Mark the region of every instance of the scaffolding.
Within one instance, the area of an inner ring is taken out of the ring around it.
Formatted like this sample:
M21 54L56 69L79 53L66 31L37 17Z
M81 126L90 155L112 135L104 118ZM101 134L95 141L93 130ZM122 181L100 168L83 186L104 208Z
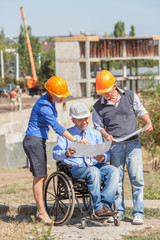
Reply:
M158 40L148 39L126 39L122 38L121 40L117 39L113 38L115 39L101 39L97 42L93 41L90 42L90 58L121 58L125 56L123 54L125 50L126 52L126 57L137 57L154 56L158 56ZM85 50L85 42L79 42L80 46L80 57L84 59L86 55ZM125 41L125 44L122 43Z
M56 50L56 74L64 76L64 77L71 88L71 95L80 97L84 96L88 97L96 95L95 88L95 79L98 72L104 69L111 71L116 77L118 86L138 92L146 79L142 77L143 73L139 72L138 62L142 60L157 60L156 72L154 72L156 83L160 84L160 36L142 37L122 37L116 38L112 37L90 36L83 34L67 37L61 37L55 38ZM112 66L116 66L116 69Z

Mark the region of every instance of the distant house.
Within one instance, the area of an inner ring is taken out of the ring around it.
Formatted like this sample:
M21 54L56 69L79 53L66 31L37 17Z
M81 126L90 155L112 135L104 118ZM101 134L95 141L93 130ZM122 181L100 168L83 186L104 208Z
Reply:
M43 41L42 42L43 48L45 52L48 52L50 48L55 48L55 42L51 41L53 42Z

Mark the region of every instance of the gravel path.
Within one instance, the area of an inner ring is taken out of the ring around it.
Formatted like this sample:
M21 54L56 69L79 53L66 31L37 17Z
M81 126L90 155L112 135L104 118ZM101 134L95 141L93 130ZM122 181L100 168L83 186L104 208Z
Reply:
M88 222L86 227L85 229L81 229L80 219L75 219L70 222L70 225L60 226L56 227L52 227L51 236L56 238L53 239L62 240L79 240L77 239L86 240L108 240L106 239L113 240L122 240L124 235L131 235L132 230L133 231L140 231L147 229L147 228L152 229L157 229L160 225L160 220L155 219L145 220L143 225L139 225L139 226L132 225L132 220L130 219L126 219L125 221L121 221L120 226L117 227L113 225L115 224L107 223L103 222L103 223L91 221Z

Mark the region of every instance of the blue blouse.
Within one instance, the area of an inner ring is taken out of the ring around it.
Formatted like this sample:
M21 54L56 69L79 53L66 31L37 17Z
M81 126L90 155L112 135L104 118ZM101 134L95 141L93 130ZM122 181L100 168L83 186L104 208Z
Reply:
M49 127L48 128L49 124L57 134L62 135L65 130L66 130L57 120L57 111L55 105L55 103L51 103L47 94L47 92L45 95L39 98L33 107L29 121L28 126L26 133L28 135L29 135L46 139L48 139L48 135Z

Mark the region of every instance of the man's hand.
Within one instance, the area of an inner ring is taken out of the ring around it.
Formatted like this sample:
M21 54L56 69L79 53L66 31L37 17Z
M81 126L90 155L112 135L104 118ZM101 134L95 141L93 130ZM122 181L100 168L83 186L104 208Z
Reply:
M113 136L109 134L108 134L106 138L108 142L109 141L111 140L114 141L113 138Z
M145 128L145 132L150 133L153 131L153 127L151 122L150 122L146 125L148 125L146 129Z
M67 149L66 154L65 152L66 157L73 157L76 152L76 150L75 149L70 147L70 148Z
M93 157L95 160L99 162L103 162L105 160L105 156L103 155L97 155Z
M113 136L109 134L103 129L99 132L101 132L103 138L106 138L107 142L108 141L112 140L113 142Z
M143 123L147 125L147 129L146 127L145 132L150 133L153 131L152 122L151 121L148 113L147 113L143 115L142 115L141 119L143 122Z

